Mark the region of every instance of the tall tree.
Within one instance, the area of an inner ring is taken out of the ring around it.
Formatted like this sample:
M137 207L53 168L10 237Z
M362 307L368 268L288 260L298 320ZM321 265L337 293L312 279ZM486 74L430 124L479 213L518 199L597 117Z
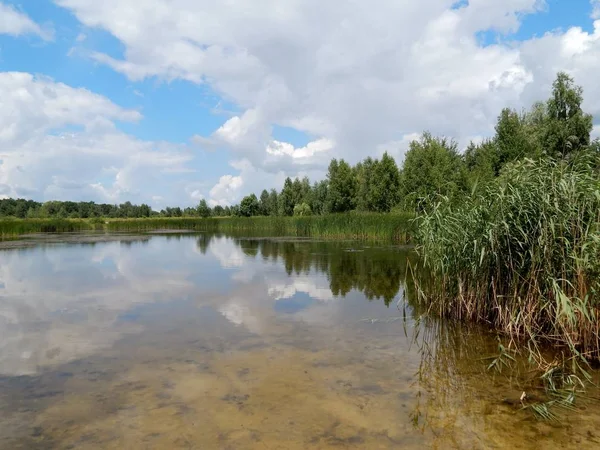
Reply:
M352 169L348 163L342 159L339 162L334 158L329 165L328 177L328 187L327 208L328 212L334 213L345 212L352 210L356 207L356 199L357 183Z
M444 138L433 137L430 133L424 133L420 140L411 142L409 150L406 154L402 173L401 188L401 193L405 207L417 210L427 207L432 196L443 195L455 199L465 192L467 187L463 161L457 151L457 144Z
M400 188L400 176L399 171L394 159L385 151L381 161L375 161L372 173L373 178L371 183L370 194L370 210L378 212L388 212L399 202Z
M211 211L205 199L201 199L197 208L197 212L200 217L206 218L210 216L211 215Z
M260 196L259 203L259 215L264 216L268 216L269 214L269 194L267 190L263 189Z
M559 72L553 84L552 94L547 103L548 122L545 135L545 146L551 156L564 156L590 144L590 136L593 126L592 115L584 113L581 107L583 100L583 91L581 87L576 85L571 77L563 72Z
M294 192L292 180L288 177L287 177L280 195L279 196L278 203L279 215L286 216L291 216L293 213L293 209L295 205L294 200Z
M269 194L268 205L268 215L271 216L277 216L278 214L278 194L276 190L272 188Z
M260 207L259 202L255 194L251 194L243 198L239 206L239 213L241 216L248 217L255 216L259 214Z
M310 205L313 214L317 214L321 215L326 213L327 211L328 184L326 180L322 180L322 181L314 183L312 190L312 202Z
M371 157L367 157L366 159L355 166L355 170L357 181L357 196L356 205L358 210L365 211L371 211L373 208L372 193L372 185L374 177L374 169L378 162L377 160L373 160Z

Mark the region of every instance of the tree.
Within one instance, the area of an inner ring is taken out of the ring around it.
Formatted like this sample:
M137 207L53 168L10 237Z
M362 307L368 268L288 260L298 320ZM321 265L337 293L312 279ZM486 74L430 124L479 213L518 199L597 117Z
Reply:
M457 150L457 144L444 138L437 138L428 133L424 133L420 140L411 142L409 150L406 154L403 168L401 184L401 193L405 207L412 209L419 210L427 207L431 197L437 195L443 195L455 200L467 190L464 164Z
M290 178L288 176L284 183L284 185L278 200L278 205L279 215L286 216L291 216L293 213L293 209L295 205L294 200L294 195L293 184Z
M357 183L352 169L349 164L342 159L338 162L335 158L330 163L327 177L328 181L327 211L332 213L345 212L352 210L356 207L356 199Z
M216 205L213 209L213 215L216 217L221 217L226 215L224 207L220 205Z
M357 164L355 168L357 183L357 198L356 205L358 210L365 211L372 211L372 185L374 173L374 167L378 162L369 157L362 162Z
M311 209L313 213L321 215L326 213L327 211L328 184L326 180L323 180L319 182L315 182L312 188L312 198Z
M268 192L265 188L261 193L259 203L259 215L264 216L268 216L269 214L269 194Z
M293 213L294 216L308 216L312 214L312 212L310 206L306 203L303 203L295 205Z
M463 157L468 174L470 186L472 188L480 183L485 183L490 181L497 175L499 168L498 155L496 143L492 140L486 140L478 144L470 143L465 152Z
M277 216L278 214L278 194L276 190L275 189L271 189L268 200L267 208L267 212L269 216Z
M210 207L208 205L206 200L205 199L201 199L197 207L197 212L199 216L205 218L210 217L211 213Z
M400 176L399 171L394 159L385 151L381 161L375 161L372 171L373 177L370 188L369 202L370 210L378 212L388 212L399 202L400 186Z
M248 217L255 216L259 214L260 207L259 202L255 194L251 194L243 198L239 206L239 213L241 216Z
M545 132L544 141L547 152L554 157L564 156L583 147L590 145L590 136L593 126L592 116L583 112L581 106L583 99L583 91L581 87L574 84L573 79L564 72L559 72L553 84L552 94L547 103L547 115L548 122Z

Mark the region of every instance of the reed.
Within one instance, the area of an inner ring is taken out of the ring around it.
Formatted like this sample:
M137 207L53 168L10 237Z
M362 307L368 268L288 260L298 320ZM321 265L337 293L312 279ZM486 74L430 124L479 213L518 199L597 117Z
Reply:
M131 219L18 219L0 220L0 237L5 239L28 233L81 231L90 230L103 230L111 232L143 232L161 230L189 230L201 232L223 232L242 233L247 236L284 236L326 239L375 240L402 244L409 243L414 233L413 215L408 213L381 214L371 213L348 213L317 216L289 217L257 217L195 218L188 217L176 218L159 217Z
M529 355L547 373L584 373L589 361L600 360L599 308L600 276L600 176L598 170L598 155L581 154L569 161L539 160L525 160L508 167L500 177L468 198L458 206L444 199L438 202L418 219L417 250L422 256L423 272L415 271L420 302L432 312L455 319L482 322L504 333L530 351ZM546 343L552 343L559 359L549 361L543 356Z
M20 235L32 233L53 233L81 231L94 229L95 225L90 221L79 219L0 219L0 239L14 238Z

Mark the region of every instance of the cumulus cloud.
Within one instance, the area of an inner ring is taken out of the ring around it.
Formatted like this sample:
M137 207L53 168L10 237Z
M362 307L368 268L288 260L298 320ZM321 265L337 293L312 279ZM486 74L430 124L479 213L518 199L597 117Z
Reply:
M151 202L151 196L163 193L172 193L178 187L171 182L185 170L191 155L185 148L173 144L143 141L119 131L115 125L116 121L137 122L142 118L139 111L121 108L106 98L84 89L74 88L47 78L35 77L28 73L0 72L0 96L3 100L3 106L0 110L0 186L4 186L2 196L29 197L46 200L53 199L88 200L118 202L127 200Z
M53 32L46 28L42 28L32 20L25 14L19 11L14 7L0 2L0 34L7 34L15 36L30 34L36 35L45 40L53 40Z
M546 98L557 70L568 70L585 89L586 107L591 113L600 113L600 89L593 75L600 69L600 13L598 0L590 1L591 17L597 20L591 33L577 27L548 33L522 42L511 41L526 14L536 14L553 6L541 0L511 0L503 1L471 0L460 5L454 0L348 2L307 0L283 2L276 0L214 2L206 0L55 0L56 4L70 10L85 27L105 29L123 44L123 54L107 54L89 44L89 57L137 81L152 77L162 80L182 80L207 85L225 101L239 110L207 136L195 136L192 141L204 149L230 152L232 162L246 161L250 165L222 177L210 192L197 192L194 197L209 196L212 204L234 202L257 186L276 186L286 175L311 174L322 175L331 157L344 157L352 162L387 150L401 161L409 141L424 130L456 138L460 144L491 135L496 117L504 106L520 108ZM299 147L272 136L274 125L292 128L306 135L308 144ZM83 127L106 127L116 120L133 120L105 112L78 124ZM481 32L499 33L495 42L482 43ZM0 133L16 133L21 130L2 126Z

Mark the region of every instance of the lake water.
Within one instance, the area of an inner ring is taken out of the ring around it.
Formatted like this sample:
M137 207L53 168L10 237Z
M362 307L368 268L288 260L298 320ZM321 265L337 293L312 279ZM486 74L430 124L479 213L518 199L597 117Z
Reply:
M180 449L476 448L600 448L600 411L594 390L578 411L561 414L558 421L541 421L516 404L522 391L532 391L537 383L527 371L499 373L487 370L487 357L498 352L498 341L484 330L431 320L416 322L411 304L413 293L406 262L413 257L408 249L343 242L333 243L277 239L252 239L192 234L124 237L103 243L99 236L56 238L23 248L0 249L0 449Z

